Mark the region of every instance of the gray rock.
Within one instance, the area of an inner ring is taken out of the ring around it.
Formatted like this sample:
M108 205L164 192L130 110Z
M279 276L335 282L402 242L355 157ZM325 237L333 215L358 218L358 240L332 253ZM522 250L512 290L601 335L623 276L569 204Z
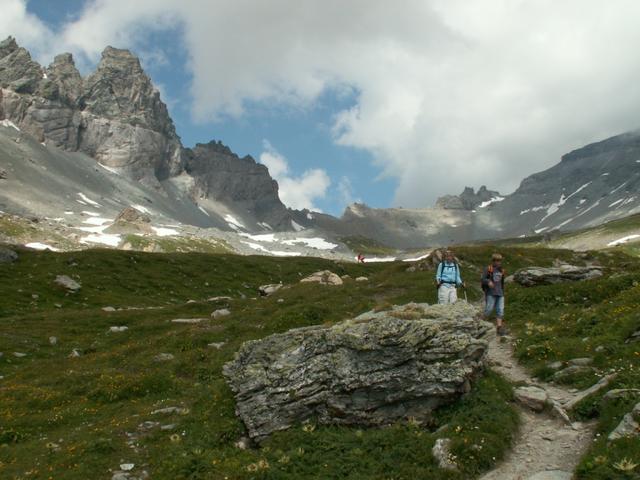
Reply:
M593 368L585 366L573 365L558 371L551 377L553 381L561 381L573 375L590 372L593 371Z
M632 397L636 396L640 396L640 389L630 388L624 389L614 389L610 390L603 395L602 401L606 402L614 399Z
M300 283L318 283L322 285L332 285L337 286L343 284L343 280L336 274L328 270L322 270L314 273L300 280Z
M269 296L281 289L283 286L282 282L278 284L271 284L263 285L258 288L259 294L262 296Z
M157 362L171 361L175 358L173 354L169 353L160 353L153 358Z
M477 320L476 308L464 303L453 305L410 304L384 312L372 312L330 327L320 326L301 328L244 343L231 362L224 365L223 372L236 398L236 412L244 422L251 438L261 439L274 432L311 418L323 424L364 425L368 426L383 425L412 417L419 421L428 421L434 408L454 401L471 388L470 383L481 370L488 345L484 337L492 328L488 323Z
M578 358L572 359L568 361L569 365L576 366L588 366L592 364L593 362L593 358L589 358L585 357L586 358Z
M231 310L225 308L223 309L219 309L212 312L211 317L215 319L221 318L227 316L231 314Z
M570 400L563 405L566 410L570 410L583 400L588 397L594 394L607 387L612 380L616 378L617 374L611 374L601 378L597 383L586 389L579 392Z
M640 330L638 330L631 334L631 335L625 342L625 343L640 342Z
M48 340L49 340L50 345L56 345L58 341L57 337L53 336L50 336Z
M166 407L158 409L155 410L150 413L153 415L162 414L167 415L176 414L181 415L185 415L189 413L189 409L185 407L179 407L173 406L171 407Z
M360 277L356 277L355 281L358 282L365 282L369 280L368 277L362 276L358 276Z
M129 328L126 326L111 326L109 330L110 332L117 333L126 331Z
M519 387L514 390L514 395L517 402L535 411L543 411L549 403L549 398L548 394L544 389L534 386L528 386L524 387Z
M7 248L1 247L0 248L0 264L7 263L12 263L18 260L18 254L14 251Z
M432 454L436 460L440 468L447 470L452 470L454 471L458 469L455 459L450 450L451 444L451 440L447 438L438 438L435 443L432 449Z
M549 285L564 282L586 280L596 278L602 276L602 267L596 266L583 266L563 265L558 267L550 267L546 268L540 267L532 267L519 270L514 275L514 281L524 286Z
M102 307L102 311L107 312L115 312L116 310L113 306Z
M436 207L445 209L462 210L473 210L481 204L492 199L501 197L500 192L488 190L483 184L476 194L473 187L466 187L460 195L448 195L438 198L436 202Z
M185 319L179 318L181 319L175 319L171 320L172 323L185 324L195 324L200 323L207 320L206 318L191 318Z
M13 37L9 37L0 43L0 87L12 90L21 93L35 93L43 76L42 68L35 62L31 58L30 54L26 49L19 47Z
M540 472L528 477L526 480L572 480L573 476L573 473L559 470L547 470L549 471Z
M155 232L151 229L151 219L148 215L143 213L132 207L127 207L121 211L115 219L112 225L107 228L105 232L114 234L133 233L151 234Z
M227 342L213 342L208 344L208 347L218 349L218 350L222 348Z
M547 367L553 370L559 370L564 367L564 362L560 361L557 361L547 364Z
M233 298L229 296L217 296L215 297L211 297L207 299L207 302L214 302L226 300L230 300Z
M55 283L62 287L63 287L72 292L75 292L81 289L81 284L77 281L66 275L58 275L55 280Z
M239 449L243 450L247 450L249 447L250 449L251 441L249 438L245 437L241 437L239 440L234 443L234 446Z
M632 412L626 414L615 429L609 434L608 439L610 442L622 438L634 438L640 436L640 402L633 407Z

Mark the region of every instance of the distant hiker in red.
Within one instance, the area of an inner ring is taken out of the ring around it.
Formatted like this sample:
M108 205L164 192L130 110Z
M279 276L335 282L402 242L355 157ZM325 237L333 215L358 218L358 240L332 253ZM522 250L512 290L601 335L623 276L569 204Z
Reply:
M365 257L361 254L359 253L357 256L357 262L360 263L365 263Z
M505 304L504 291L504 279L506 275L505 271L502 267L502 262L503 258L501 254L495 253L492 256L492 263L484 269L482 276L482 288L485 294L485 318L488 318L495 308L496 314L496 330L498 335L503 336L507 333L504 323L504 308Z

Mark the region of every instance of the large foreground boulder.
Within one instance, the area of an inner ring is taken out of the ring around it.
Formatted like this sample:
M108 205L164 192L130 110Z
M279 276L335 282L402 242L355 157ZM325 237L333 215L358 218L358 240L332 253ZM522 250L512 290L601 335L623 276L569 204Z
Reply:
M428 421L436 407L454 401L471 388L471 382L483 365L488 344L484 337L492 329L489 324L477 319L477 310L464 302L452 305L411 304L382 312L370 312L332 326L317 326L301 328L244 343L233 359L222 370L237 400L236 412L244 422L251 437L259 441L273 432L286 429L297 423L311 419L320 423L371 426L383 425L412 417L419 421Z
M513 281L524 286L549 285L564 282L585 280L595 278L602 276L602 267L596 266L586 266L560 265L562 266L545 268L541 267L532 267L519 270L513 276Z

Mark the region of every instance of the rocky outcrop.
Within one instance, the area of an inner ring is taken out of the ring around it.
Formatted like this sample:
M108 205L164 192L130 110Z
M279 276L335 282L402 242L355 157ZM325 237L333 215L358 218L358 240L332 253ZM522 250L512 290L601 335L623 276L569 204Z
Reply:
M152 184L182 171L182 147L165 104L161 101L159 93L143 70L138 59L130 51L106 47L96 71L85 79L81 102L84 107L80 135L79 149L105 165L125 170L132 177Z
M279 199L277 183L271 178L267 169L249 156L241 158L219 142L198 145L192 149L183 148L167 109L151 80L144 71L137 57L127 50L106 47L95 71L85 78L81 77L70 53L58 55L47 69L32 60L28 51L18 46L12 37L0 43L0 120L7 119L42 143L73 152L79 151L90 156L105 166L164 195L174 187L164 185L164 181L179 177L175 184L184 196L196 201L207 199L226 205L233 211L247 212L251 219L281 230L291 230L293 217L299 218L301 212L290 212Z
M232 361L224 366L223 372L236 398L236 411L245 424L251 437L260 440L272 433L309 419L325 424L377 426L412 417L418 421L428 421L437 407L454 401L471 389L471 383L483 366L488 344L484 337L491 329L491 325L476 319L477 310L468 304L442 305L411 304L382 312L370 312L330 327L318 326L301 328L244 343Z
M500 192L489 190L483 184L476 194L472 187L466 187L460 195L448 195L438 198L436 202L436 207L446 209L450 209L473 210L484 202L488 202L494 199L501 198Z
M193 197L198 199L207 198L220 202L236 205L241 211L247 211L260 220L269 224L273 228L291 230L291 218L286 208L279 199L277 182L270 177L267 167L258 163L250 156L240 157L220 142L213 141L206 144L198 144L192 149L185 149L185 171L194 178Z
M19 93L36 93L43 75L42 69L38 63L33 61L28 51L18 46L14 38L10 37L0 43L0 87L12 90Z
M142 233L149 234L153 233L151 226L151 218L146 214L132 207L125 207L118 215L112 224L104 232L113 234L132 233Z
M564 282L586 280L596 278L602 276L603 272L602 267L594 266L585 266L561 265L563 266L546 268L540 267L532 267L519 270L513 276L513 281L525 286L547 285Z

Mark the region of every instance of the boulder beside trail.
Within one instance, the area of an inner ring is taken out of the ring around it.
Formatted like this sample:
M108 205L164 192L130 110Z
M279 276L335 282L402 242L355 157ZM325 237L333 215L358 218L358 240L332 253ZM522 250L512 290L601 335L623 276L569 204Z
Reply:
M328 270L324 270L313 273L299 281L302 283L306 283L311 282L318 283L322 285L343 285L343 280L338 275Z
M244 343L233 359L224 366L223 372L236 398L236 412L246 425L250 437L259 441L272 433L311 419L323 424L375 426L388 424L413 417L416 421L428 421L437 407L454 401L471 388L471 382L483 367L488 344L485 338L491 327L488 323L478 320L476 308L465 303L452 305L409 304L380 312L370 312L332 326L315 326L295 329L258 340Z
M523 386L515 389L514 392L515 399L521 404L535 411L542 412L549 403L549 397L547 393L544 389L534 386Z
M631 412L626 414L615 429L609 434L608 439L610 441L616 440L622 438L640 437L640 402L635 405L635 406Z
M526 286L549 285L564 282L586 280L599 277L603 275L602 267L596 266L586 266L560 265L562 266L544 268L542 267L531 267L519 270L513 276L513 281L521 285Z

